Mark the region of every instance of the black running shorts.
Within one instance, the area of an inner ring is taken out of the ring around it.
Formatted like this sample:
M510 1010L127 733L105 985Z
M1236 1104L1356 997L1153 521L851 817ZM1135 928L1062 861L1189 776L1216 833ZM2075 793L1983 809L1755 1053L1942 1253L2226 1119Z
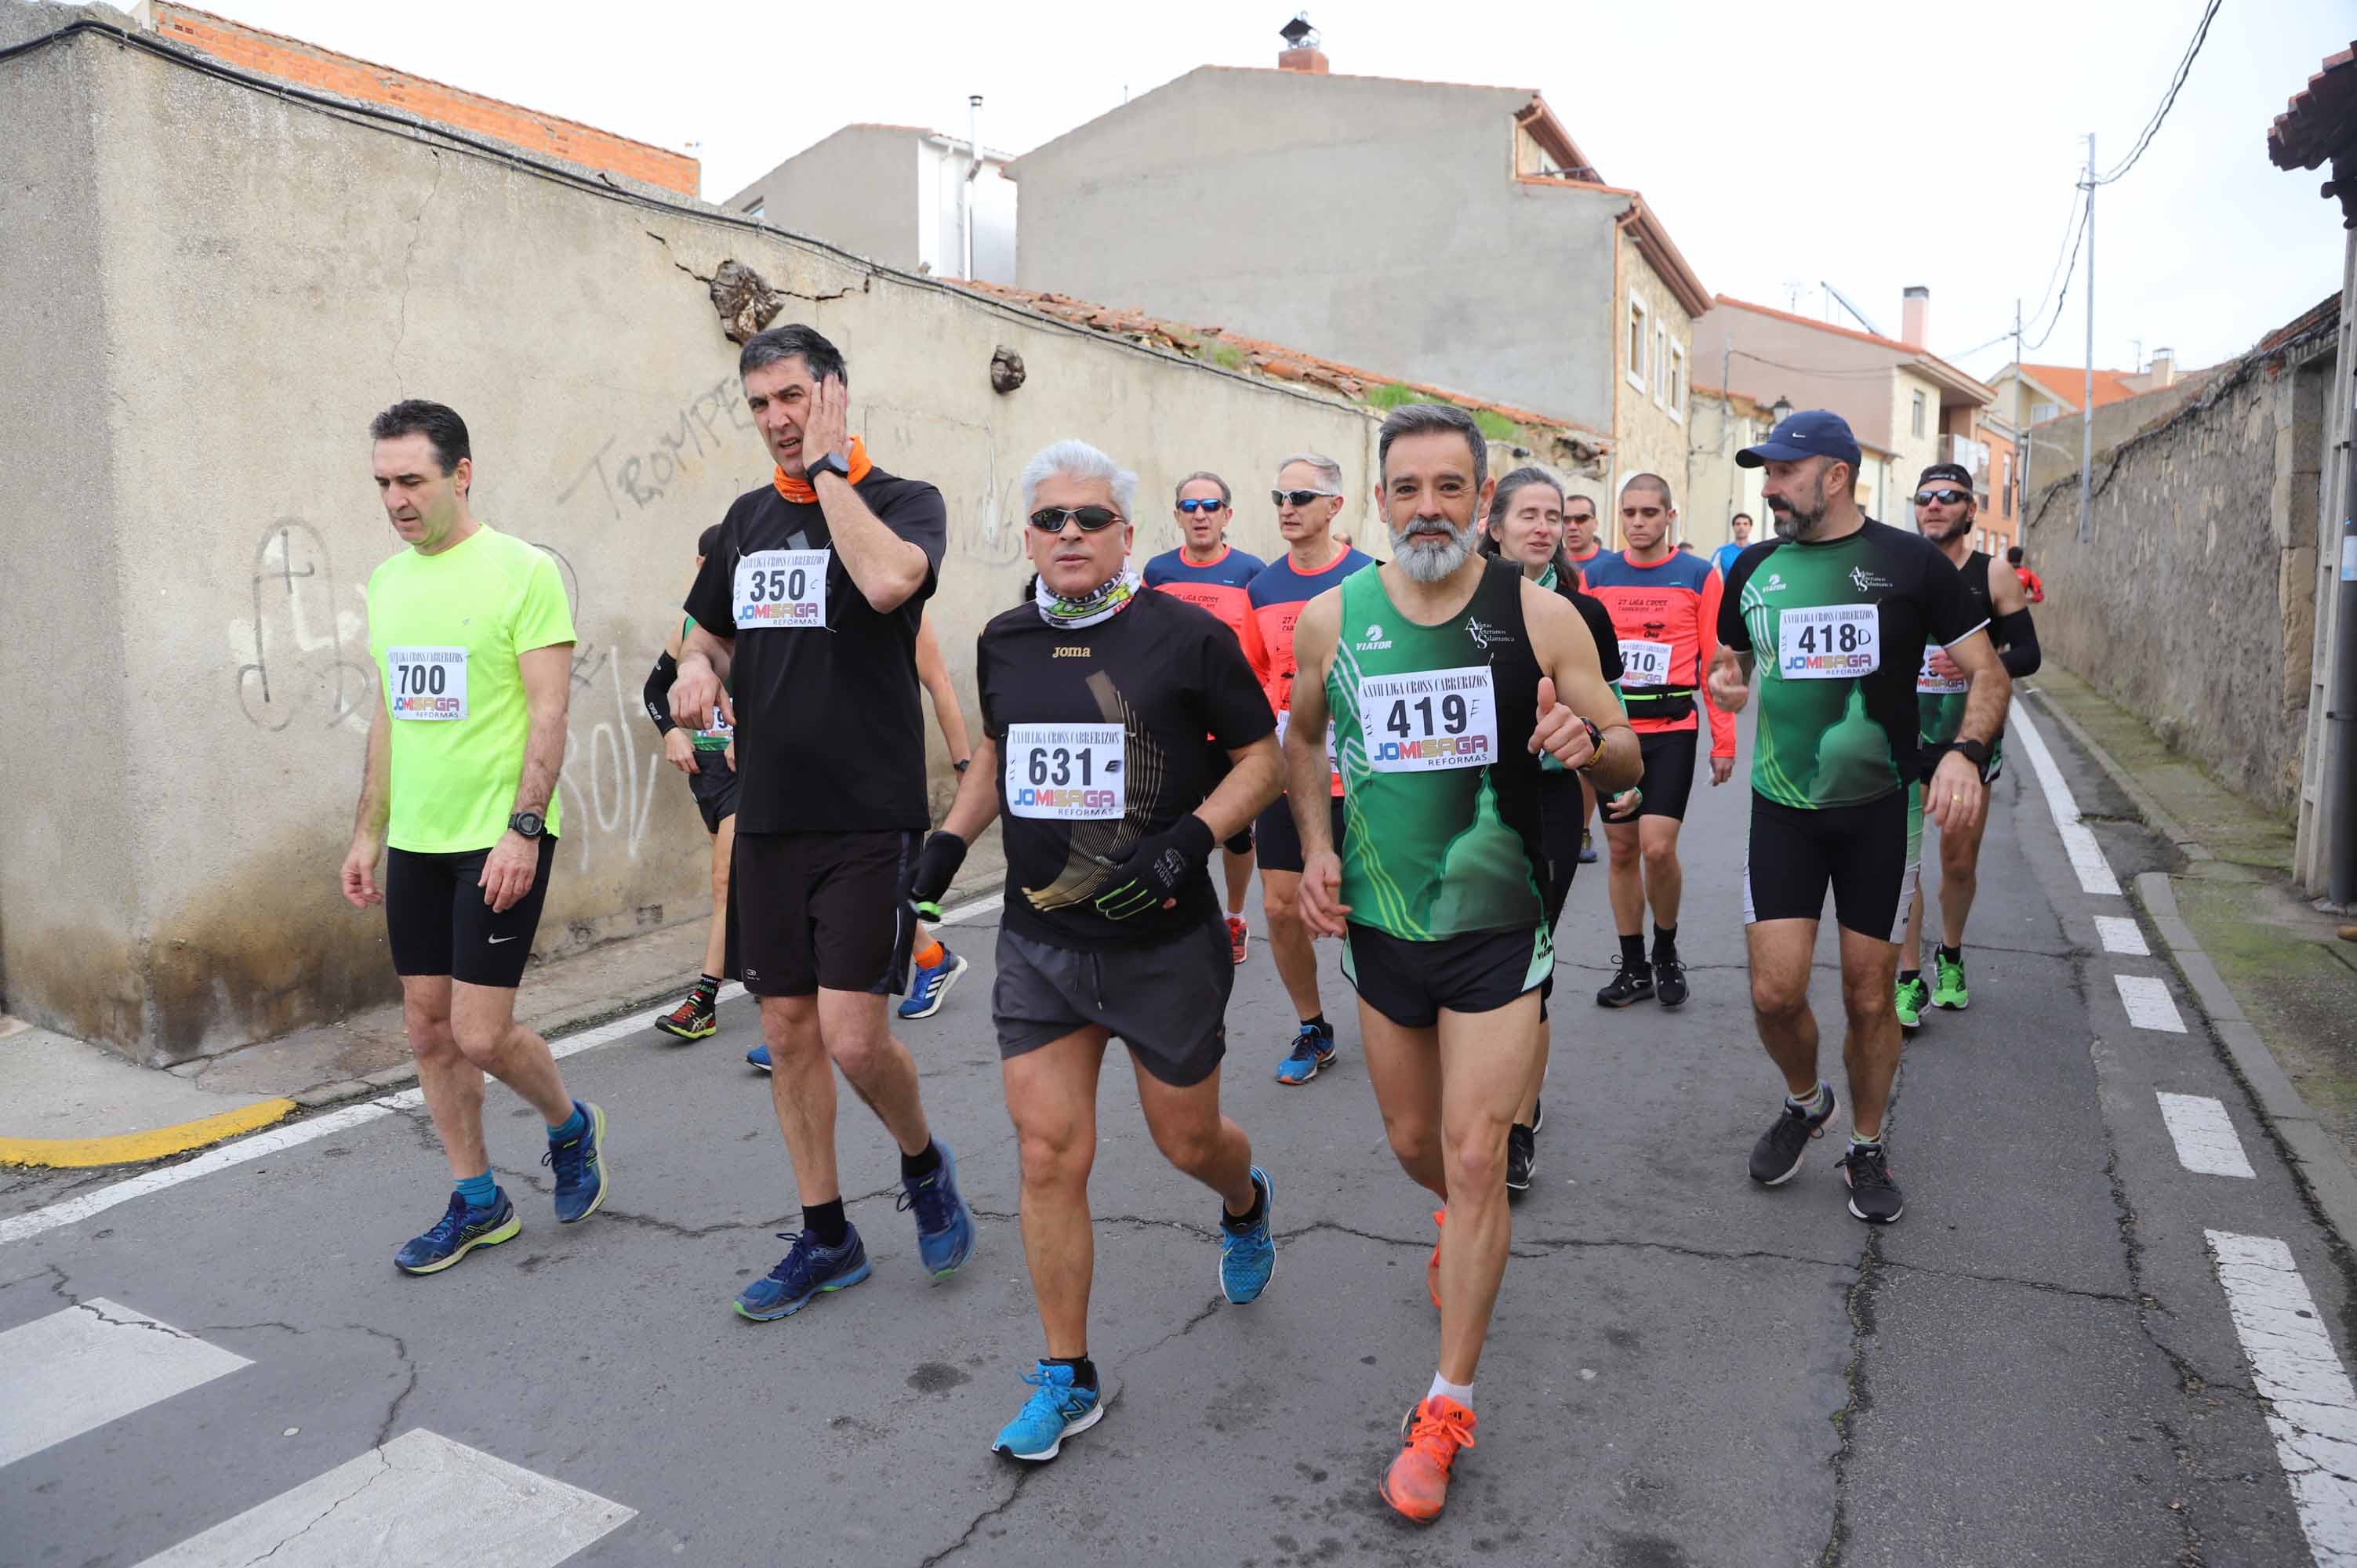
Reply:
M459 983L506 989L518 987L529 957L546 894L557 842L552 834L539 838L537 868L530 892L503 913L492 910L479 884L490 850L436 854L389 848L382 890L390 950L397 974L416 977L447 975Z
M736 770L727 764L724 749L699 749L694 754L700 771L686 777L708 832L716 835L721 822L737 813L740 783Z
M1813 810L1795 809L1754 793L1745 873L1746 923L1792 918L1821 920L1826 889L1830 885L1839 926L1879 940L1900 943L1918 875L1921 831L1921 787L1910 785L1867 804Z
M1556 929L1580 862L1587 804L1577 774L1543 774L1541 786L1542 846L1550 871L1544 898L1547 929L1551 937ZM1554 986L1552 964L1541 988L1543 1017Z
M1235 970L1223 920L1214 918L1163 941L1082 950L1060 948L1002 927L997 942L993 1012L1002 1059L1022 1055L1094 1025L1122 1040L1154 1079L1179 1089L1200 1083L1219 1066L1225 1050L1224 1014Z
M1540 987L1553 969L1553 940L1546 928L1472 933L1432 940L1406 940L1366 925L1348 925L1342 971L1363 1002L1401 1027L1420 1028L1435 1026L1442 1009L1463 1015L1493 1011Z
M1635 815L1665 817L1682 821L1685 814L1694 780L1698 747L1699 730L1641 732L1640 738L1643 772L1639 784L1641 796ZM1607 808L1602 813L1607 822L1620 826L1633 819L1615 818Z
M1252 834L1257 850L1260 869L1298 875L1304 870L1304 854L1287 795L1280 795L1256 820ZM1344 831L1343 801L1338 797L1331 800L1331 832L1333 846L1339 854Z
M748 992L758 995L805 996L820 989L895 995L906 990L915 923L907 908L906 886L920 835L899 831L764 833L739 831L735 837L728 908L737 932L742 979Z

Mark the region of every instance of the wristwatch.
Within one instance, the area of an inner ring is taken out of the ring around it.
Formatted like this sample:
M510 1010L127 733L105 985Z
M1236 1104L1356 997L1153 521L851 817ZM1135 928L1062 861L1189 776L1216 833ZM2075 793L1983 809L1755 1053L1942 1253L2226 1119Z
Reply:
M1591 720L1582 717L1581 721L1588 735L1592 750L1590 758L1577 770L1583 773L1588 772L1600 758L1603 736L1601 729Z
M961 775L964 774L971 767L971 757L963 759L956 760L952 763L953 769Z
M830 452L806 464L806 482L813 482L821 473L834 473L850 482L849 464L842 455Z
M1983 783L1986 783L1991 752L1985 743L1971 739L1958 739L1953 743L1952 749L1974 766Z
M519 811L511 816L508 824L510 830L529 840L535 840L543 836L545 827L544 817L540 813L530 811Z

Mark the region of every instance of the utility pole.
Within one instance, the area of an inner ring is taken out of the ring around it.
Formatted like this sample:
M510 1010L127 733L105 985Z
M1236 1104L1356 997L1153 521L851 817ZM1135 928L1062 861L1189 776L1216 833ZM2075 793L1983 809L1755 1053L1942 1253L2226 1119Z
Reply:
M2082 410L2083 429L2080 512L2078 536L2082 544L2091 542L2092 464L2093 451L2094 328L2094 264L2093 214L2095 197L2095 134L2088 133L2088 149L2084 244L2086 254L2086 356Z
M2020 417L2022 330L2020 297L2017 296L2015 316L2012 394L2014 405L2007 413L2007 423L2019 437L2015 497L2015 537L2018 543L2025 539L2029 521L2027 506L2030 478L2030 463L2034 449L2034 435L2029 422Z

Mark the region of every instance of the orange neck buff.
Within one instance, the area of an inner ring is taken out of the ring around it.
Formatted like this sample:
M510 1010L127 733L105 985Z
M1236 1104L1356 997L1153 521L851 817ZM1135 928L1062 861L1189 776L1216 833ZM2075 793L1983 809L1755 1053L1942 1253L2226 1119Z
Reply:
M791 477L780 467L776 470L773 480L774 487L784 499L803 504L815 504L818 499L815 489L807 478ZM850 436L848 461L849 481L856 486L866 478L872 467L860 436Z

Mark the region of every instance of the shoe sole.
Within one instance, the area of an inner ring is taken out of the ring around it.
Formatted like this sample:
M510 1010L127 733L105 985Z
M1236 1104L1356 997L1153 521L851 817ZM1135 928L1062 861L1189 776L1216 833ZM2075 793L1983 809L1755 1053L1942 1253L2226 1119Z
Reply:
M1043 1451L1028 1454L1018 1453L1000 1444L994 1443L992 1451L1026 1463L1044 1463L1057 1457L1065 1440L1096 1425L1105 1412L1105 1406L1102 1402L1092 1408L1088 1413L1065 1426L1055 1442Z
M654 1026L659 1031L685 1041L694 1041L708 1037L716 1033L716 1021L699 1029L691 1029L672 1025L668 1020L658 1020Z
M1903 1018L1898 1019L1903 1033L1911 1034L1919 1030L1921 1026L1921 1020L1920 1016L1914 1021L1910 1022Z
M569 1219L559 1217L559 1224L578 1223L595 1215L601 1207L609 1187L609 1166L606 1151L607 1118L601 1107L592 1104L588 1106L597 1162L597 1166L598 1184L597 1192L587 1207L579 1214Z
M1962 1001L1953 1002L1943 1002L1934 999L1932 1004L1934 1009L1948 1011L1964 1011L1969 1007L1969 997Z
M1690 993L1686 995L1682 995L1674 1000L1656 992L1655 999L1664 1010L1674 1010L1684 1005L1690 996Z
M1904 1210L1903 1203L1899 1210L1885 1218L1871 1217L1860 1211L1853 1199L1847 1203L1848 1210L1854 1217L1863 1222L1870 1224L1888 1224L1894 1223L1903 1216Z
M1221 1256L1220 1285L1222 1297L1231 1305L1248 1305L1258 1297L1273 1281L1275 1264L1273 1230L1270 1227L1274 1204L1274 1181L1264 1169L1259 1174L1264 1184L1263 1216L1262 1228L1269 1231L1271 1244L1270 1273L1252 1296L1240 1300L1229 1293L1224 1272L1225 1251Z
M1387 1477L1379 1486L1379 1492L1383 1501L1404 1519L1417 1524L1429 1524L1437 1520L1445 1507L1445 1503L1432 1507L1428 1513L1411 1508L1394 1497L1390 1490Z
M759 1313L748 1310L740 1301L732 1303L732 1308L737 1316L750 1322L770 1322L791 1316L818 1300L823 1295L842 1291L865 1281L872 1272L872 1263L864 1261L854 1273L822 1285L809 1294L780 1308Z
M747 1065L766 1074L773 1073L773 1063L764 1063L752 1061L748 1059Z
M1329 1055L1321 1059L1313 1061L1308 1072L1297 1077L1287 1077L1281 1068L1276 1075L1276 1081L1286 1086L1297 1086L1306 1084L1312 1080L1324 1067L1330 1066L1336 1058Z
M437 1273L454 1266L477 1248L499 1245L516 1237L521 1231L520 1215L511 1214L507 1223L485 1235L465 1242L447 1259L426 1265L414 1267L395 1262L396 1269L407 1275L420 1277Z
M1656 999L1656 993L1650 987L1645 990L1632 994L1626 999L1618 1001L1609 1000L1599 995L1597 1000L1597 1004L1602 1007L1617 1010L1625 1008L1638 1002Z

